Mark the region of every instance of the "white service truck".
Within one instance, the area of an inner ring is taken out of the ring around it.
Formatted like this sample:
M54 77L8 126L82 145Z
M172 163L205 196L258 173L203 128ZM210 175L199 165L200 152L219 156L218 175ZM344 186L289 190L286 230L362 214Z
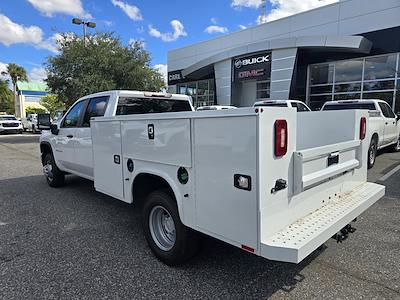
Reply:
M73 174L93 180L96 190L122 201L141 205L143 229L148 244L157 258L169 265L182 264L196 252L199 232L229 243L251 253L273 260L298 263L334 235L340 240L353 231L350 223L385 194L385 186L367 182L368 112L357 110L335 112L311 112L299 115L294 108L245 108L195 112L188 96L128 91L110 91L87 96L77 101L69 110L58 124L51 125L51 131L42 131L40 143L44 173L50 186L54 187L62 185L66 174ZM39 125L47 125L39 117Z
M372 168L375 162L378 150L388 147L392 148L392 150L397 152L400 151L400 116L397 116L386 101L377 99L364 99L360 100L346 100L330 101L325 103L321 110L324 111L334 111L343 110L360 109L368 111L369 119L368 118L369 127L370 145L368 151L368 168Z

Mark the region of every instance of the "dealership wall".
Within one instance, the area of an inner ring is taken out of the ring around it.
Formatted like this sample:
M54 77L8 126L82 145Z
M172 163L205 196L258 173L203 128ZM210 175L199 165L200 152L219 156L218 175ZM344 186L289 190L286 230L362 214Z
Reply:
M271 22L182 48L168 52L168 71L182 70L219 53L229 53L229 58L222 60L214 65L216 84L217 99L219 104L230 104L232 69L232 58L242 55L237 47L243 46L243 54L247 53L253 45L260 45L260 42L266 41L270 49L262 49L254 48L254 52L278 48L272 52L271 98L285 98L289 96L290 86L295 67L297 51L296 47L286 47L292 42L294 37L316 36L320 35L331 36L345 36L377 31L383 29L400 26L400 0L367 1L363 0L347 0Z

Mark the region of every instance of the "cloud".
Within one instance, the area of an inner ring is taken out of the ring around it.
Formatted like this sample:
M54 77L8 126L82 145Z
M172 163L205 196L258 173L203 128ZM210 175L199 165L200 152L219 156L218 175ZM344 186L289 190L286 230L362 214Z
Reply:
M1 62L0 63L0 79L4 80L8 79L7 76L3 75L2 76L2 72L6 72L7 70L7 68L8 64Z
M12 22L7 16L0 14L0 43L5 44L3 45L9 46L13 44L22 43L26 43L37 44L41 42L43 37L43 33L42 29L36 26L29 26L29 27Z
M76 17L80 17L90 19L93 17L84 10L82 5L81 0L28 0L34 7L36 9L45 15L51 18L55 14L60 13L70 15Z
M39 49L45 49L50 51L54 53L58 53L57 41L62 36L57 33L47 39L43 39L43 32L41 28L36 26L26 26L15 23L8 18L7 16L0 14L0 43L6 46L10 46L14 44L29 44Z
M167 65L165 64L156 64L154 67L154 69L158 71L162 76L164 80L165 84L167 84Z
M238 26L240 30L243 30L247 28L247 27L241 24L238 25Z
M114 26L114 22L110 20L104 20L101 22L103 22L105 26L109 27Z
M159 38L163 41L165 42L169 42L176 41L179 37L183 36L187 36L187 34L182 23L178 20L172 20L171 23L170 23L174 31L174 32L161 33L158 29L155 28L151 25L149 25L149 34L154 37Z
M209 26L203 31L209 34L221 33L225 33L228 32L228 29L225 27L220 26L216 25L211 25Z
M337 2L339 0L300 0L302 1L296 0L269 0L272 6L272 10L267 16L267 21L269 22L275 20L292 15L298 13L316 8L322 6Z
M262 0L232 0L231 5L234 8L240 8L244 7L249 8L253 8L255 9L261 6L262 2Z
M61 34L57 33L56 33L49 37L48 39L44 40L36 45L37 48L49 50L51 52L55 53L55 54L59 53L59 49L60 51L58 44L63 38Z
M36 67L32 69L29 74L29 80L35 82L43 82L46 78L47 80L47 72L44 68L40 67Z
M134 21L139 21L143 19L139 8L135 6L119 0L111 0L112 4L117 7L124 11L127 16Z

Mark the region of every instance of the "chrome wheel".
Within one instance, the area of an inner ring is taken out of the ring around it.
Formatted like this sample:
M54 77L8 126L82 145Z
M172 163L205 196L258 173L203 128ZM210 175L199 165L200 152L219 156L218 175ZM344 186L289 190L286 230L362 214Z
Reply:
M43 172L46 177L49 181L52 181L53 179L53 168L51 162L52 161L46 161L45 165L43 167Z
M164 207L160 206L156 206L152 208L149 217L149 227L151 235L153 240L160 249L164 251L168 251L172 249L175 244L176 238L176 233L174 220L170 214Z
M374 164L376 152L375 146L374 144L370 146L369 153L369 161L372 166Z

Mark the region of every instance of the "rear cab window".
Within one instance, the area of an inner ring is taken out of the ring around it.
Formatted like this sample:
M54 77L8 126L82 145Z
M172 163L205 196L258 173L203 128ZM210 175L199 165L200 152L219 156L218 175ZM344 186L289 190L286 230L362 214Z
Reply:
M261 104L255 104L254 107L268 107L266 106L271 107L287 107L289 106L285 103L263 103Z
M118 104L116 114L117 115L146 114L153 113L178 112L189 111L193 111L189 102L185 100L158 98L134 97L123 97L123 96L118 99Z
M297 109L297 112L308 112L309 110L304 104L297 102L291 102L291 106Z
M357 109L366 110L370 110L372 111L377 110L374 103L364 103L360 102L362 103L348 103L330 104L326 104L323 108L324 111L341 110L350 110Z

